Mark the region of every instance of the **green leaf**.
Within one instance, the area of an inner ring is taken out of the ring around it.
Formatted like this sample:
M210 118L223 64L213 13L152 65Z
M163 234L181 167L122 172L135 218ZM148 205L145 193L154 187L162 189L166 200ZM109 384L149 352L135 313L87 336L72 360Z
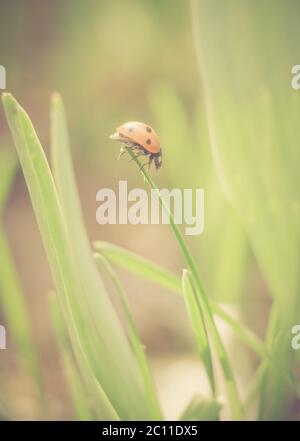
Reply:
M244 294L248 244L244 230L236 215L220 190L219 184L214 170L211 156L204 99L199 95L197 107L194 118L188 117L190 110L185 106L182 98L176 89L168 82L159 82L150 87L148 98L150 106L153 112L163 148L163 165L164 171L170 179L170 183L177 188L205 188L206 195L214 195L205 199L205 218L210 220L205 224L205 234L200 236L194 236L191 245L198 260L202 262L202 271L212 297L222 302L238 302Z
M93 413L91 411L89 402L87 398L87 391L85 388L77 368L74 358L70 349L70 344L58 301L56 293L51 293L49 296L49 307L51 315L53 327L58 341L65 376L69 389L76 417L79 420L90 420L94 419Z
M0 300L1 308L6 319L9 334L12 338L14 342L21 366L29 373L35 386L42 400L45 401L44 389L40 367L36 348L32 333L31 325L24 294L20 282L1 219L0 220ZM17 159L15 154L11 150L1 149L0 152L0 216L2 215L13 181L17 167Z
M7 322L9 333L14 342L21 365L30 374L33 381L37 388L42 399L45 399L43 382L35 343L33 338L31 325L25 298L19 279L7 240L2 226L0 221L0 301L1 307Z
M51 173L43 150L29 118L27 114L10 94L3 94L2 99L5 111L31 198L33 207L41 234L52 274L62 307L64 316L67 320L68 327L76 353L82 369L96 374L95 363L93 357L96 351L95 342L91 337L91 325L84 321L78 302L81 293L77 275L77 270L74 266L71 248L64 217L62 213L62 209ZM117 414L99 383L98 388L94 390L99 397L98 405L104 419L118 419Z
M125 315L128 327L131 344L137 360L144 383L148 401L152 414L152 418L155 420L162 420L162 415L159 403L157 397L156 391L152 376L145 352L145 348L139 337L138 331L131 313L126 297L126 295L119 279L109 263L105 257L98 253L94 253L94 258L103 268L109 275L112 280L120 302Z
M185 188L189 188L199 181L199 169L191 165L201 161L200 150L196 148L195 135L184 107L181 102L175 88L172 87L169 82L158 82L151 86L148 95L149 103L158 124L158 129L163 148L164 167L169 177L177 186L185 182ZM188 174L186 172L186 167L182 167L182 164L187 164Z
M175 293L181 295L181 284L180 280L177 276L155 264L119 246L106 242L95 241L94 244L94 248L101 253L111 261L124 269L129 271L160 285L165 288L170 290Z
M203 316L208 329L217 354L222 370L227 391L228 400L230 404L233 419L241 420L244 414L244 410L241 402L239 396L236 383L231 365L224 346L219 332L214 320L212 309L203 286L200 281L195 280L195 274L191 272L191 279L193 284L196 288L195 289L196 298L200 308L203 312Z
M101 253L113 263L135 274L161 286L168 289L175 294L182 295L182 287L181 280L179 277L165 269L142 257L119 246L105 242L95 242L94 245L95 249ZM260 357L266 357L266 352L264 342L245 326L235 319L229 314L216 302L211 301L211 306L215 314L227 323L232 329L237 337Z
M299 216L300 190L295 164L300 162L298 121L300 106L299 96L290 86L290 71L298 52L297 40L298 26L292 27L300 8L296 1L289 10L279 1L266 0L257 7L251 0L245 0L238 4L231 0L221 5L216 1L192 0L195 34L195 43L205 89L208 118L213 155L217 171L226 195L239 215L247 232L258 260L274 296L286 298L287 292L293 298L298 280L299 240ZM231 23L236 24L244 38L240 40L236 38L236 29ZM278 53L283 62L278 65ZM282 39L281 35L287 35L287 39ZM266 19L271 9L272 15Z
M215 294L215 298L221 301L236 304L243 302L245 294L245 281L248 253L248 244L244 230L232 209L227 203L224 207L222 214L220 213L222 221L222 227L219 222L217 226L219 235L218 250L213 249L213 288L212 290Z
M203 398L199 396L194 396L191 401L183 412L178 421L218 421L220 412L221 406L220 402L216 399L209 400Z
M17 167L17 159L15 155L11 151L4 148L0 148L0 217L2 213L12 184L14 179L15 174Z
M300 3L295 1L289 2L289 8L280 0L257 2L251 0L222 2L207 0L192 0L192 16L194 27L195 47L203 84L214 165L224 192L240 219L278 310L276 328L282 330L281 345L268 345L268 351L272 350L272 358L278 367L277 373L269 371L266 376L269 388L261 388L261 392L265 391L265 417L269 419L282 418L285 414L290 392L286 388L285 381L279 372L290 370L293 359L290 347L290 330L293 324L298 322L300 315L299 279L300 256L300 187L299 183L300 143L299 121L300 107L300 95L291 86L291 68L296 62L299 50L299 27L296 22L300 12Z
M195 294L191 276L188 270L184 270L182 278L182 286L184 297L185 302L190 321L196 340L197 347L202 360L206 370L213 395L216 393L216 388L214 376L214 372L209 341L206 327L205 322L203 315L203 312Z
M81 311L84 316L84 321L90 323L91 332L90 336L94 351L93 356L93 363L96 374L102 386L121 418L146 418L149 411L145 397L145 391L140 387L141 381L137 365L117 315L113 308L109 297L106 292L91 253L91 250L84 224L72 163L69 142L66 119L62 101L59 95L55 94L52 99L51 114L51 148L53 173L65 220L68 227L67 232L69 240L72 245L72 257L74 266L76 270L81 293L78 299Z
M195 260L180 229L174 220L174 218L168 206L165 202L159 190L151 177L142 165L131 149L127 148L127 152L137 166L144 180L158 197L159 203L167 216L172 230L177 241L179 247L188 267L193 279L193 283L197 294L197 298L201 303L201 307L204 313L206 322L214 345L218 354L225 379L228 397L232 413L233 419L241 419L243 414L243 410L236 383L223 342L215 323L208 296L203 283Z

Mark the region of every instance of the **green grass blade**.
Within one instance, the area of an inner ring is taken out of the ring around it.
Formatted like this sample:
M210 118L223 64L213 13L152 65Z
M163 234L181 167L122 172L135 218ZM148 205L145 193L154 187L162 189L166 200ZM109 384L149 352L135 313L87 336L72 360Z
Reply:
M1 220L0 218L0 298L1 308L5 316L9 333L15 344L21 366L29 373L43 401L45 398L41 370L35 343L33 339L30 320L24 295L15 266L14 262ZM17 168L17 156L8 150L0 149L0 216L2 215Z
M142 382L139 373L136 361L122 328L118 317L112 306L110 299L105 290L97 268L92 256L90 246L84 225L72 163L66 119L63 104L59 95L55 94L52 99L51 112L51 144L52 163L56 186L63 210L64 217L68 226L68 233L69 239L72 244L72 256L80 286L81 294L78 300L82 313L87 321L91 323L91 343L94 348L93 363L98 374L102 386L123 419L133 418L146 419L149 411L145 396L145 391L140 386Z
M76 269L73 262L71 248L61 207L54 183L44 152L30 120L27 114L10 94L3 94L2 99L5 111L31 198L33 207L41 234L54 281L63 309L65 317L68 317L68 327L74 346L77 350L77 355L82 363L82 370L95 372L92 356L95 349L90 338L90 327L88 322L83 322L81 312L77 302L80 293L79 289ZM103 418L114 419L118 418L105 393L101 393L98 405L103 414ZM98 389L102 392L100 382Z
M192 188L197 183L199 183L199 167L193 167L194 163L198 163L203 159L197 145L193 128L187 113L177 93L176 88L172 87L169 82L160 82L151 86L148 93L148 99L150 107L154 115L158 125L157 127L163 147L164 163L164 169L171 181L177 186L185 183L186 188ZM187 175L186 168L181 165L186 164L189 171Z
M135 274L161 286L168 289L172 292L178 295L182 295L181 281L179 277L167 270L142 257L119 246L105 242L96 241L94 244L95 249L100 252L113 263ZM215 301L210 301L212 312L230 326L237 338L256 354L261 360L266 359L266 363L270 364L272 369L276 369L276 365L272 359L271 355L267 350L264 341L244 325L237 320ZM294 381L287 370L284 375L289 385L293 387Z
M165 269L142 257L119 246L105 242L96 241L94 244L95 249L104 255L111 262L135 274L161 286L168 289L172 292L178 295L182 295L182 290L181 281L179 277ZM265 346L263 341L245 326L235 319L228 313L216 302L211 301L211 307L213 310L214 314L218 316L230 326L238 338L261 358L266 356Z
M198 350L201 358L205 367L213 395L214 397L216 393L216 389L213 366L210 347L209 343L208 336L202 309L194 292L194 288L192 284L191 276L187 270L184 269L182 279L182 288L185 302L190 321L195 337Z
M232 369L220 335L214 321L212 309L209 303L204 289L202 285L198 283L198 289L194 289L200 306L203 311L204 318L207 324L212 340L214 343L215 347L223 373L225 383L227 390L228 400L231 407L232 415L233 418L238 420L242 419L244 412L242 404L239 397ZM198 281L194 279L194 274L191 275L195 287Z
M288 292L292 303L297 292L299 257L299 208L300 192L294 162L299 163L299 142L298 119L300 108L299 100L290 85L290 70L298 50L296 42L299 31L296 25L291 34L289 23L294 23L300 7L296 1L288 10L280 1L267 0L257 7L251 0L244 0L240 6L231 0L220 6L218 1L192 0L192 16L194 27L195 45L205 93L212 151L217 173L226 194L241 219L263 272L274 296L285 299ZM242 45L236 38L236 31L231 24L237 17L241 18L239 25L241 33L245 37ZM277 66L278 53L284 58L282 64ZM286 305L282 312L291 312ZM272 8L272 17L266 18ZM281 39L287 31L287 39ZM222 77L218 72L222 65ZM282 87L286 78L287 85ZM228 56L233 61L228 63ZM270 77L271 70L275 74Z
M158 284L164 288L168 289L175 293L180 295L182 294L181 287L181 281L177 276L144 258L119 246L106 242L95 241L94 248L101 253L112 262L126 270L138 275L141 277Z
M0 224L0 298L1 307L6 319L9 332L14 342L21 365L31 376L34 383L38 389L40 396L44 399L45 397L41 371L36 348L32 333L32 330L24 295L20 283L13 259L2 225Z
M245 401L245 408L248 409L253 403L257 398L265 374L266 368L266 362L262 362L255 371L247 390Z
M209 290L214 298L222 302L233 302L238 303L244 292L245 274L248 243L244 230L236 215L220 190L216 175L214 172L210 149L205 107L205 103L200 95L194 118L186 116L190 113L177 90L167 82L161 82L151 87L148 96L150 107L154 115L163 150L163 164L164 172L169 177L171 185L177 188L205 188L206 194L213 194L213 198L205 198L205 218L209 220L209 225L206 225L205 234L201 236L194 236L191 244L195 255L202 263L202 272L204 273Z
M285 379L279 372L292 370L294 361L290 345L290 329L300 318L299 276L300 258L300 198L299 171L296 165L300 163L299 145L300 141L299 123L300 105L299 96L291 86L291 69L298 55L299 27L296 23L300 12L300 2L291 1L288 8L280 1L253 2L252 0L219 2L215 0L191 0L195 46L204 93L212 153L217 174L225 194L240 218L273 299L279 303L279 315L276 327L282 330L281 345L272 344L272 358L277 367L277 373L268 369L260 393L264 394L264 418L269 419L280 419L285 417L291 399L290 390L286 389Z
M221 407L221 403L216 399L208 400L203 398L199 396L194 396L178 420L181 421L219 421L219 415Z
M15 155L10 151L6 149L0 147L0 217L2 213L13 182L17 167L17 159Z
M243 408L239 396L233 372L225 349L214 320L213 314L206 291L200 277L198 269L195 261L180 230L174 220L173 216L152 179L135 155L129 148L127 150L130 156L137 166L146 181L150 187L157 195L160 205L167 215L174 234L193 278L198 298L201 303L201 307L204 313L205 319L211 336L220 360L227 388L227 392L233 418L238 420L242 418L243 414Z
M271 366L266 363L261 364L262 373L257 383L259 395L259 406L258 419L260 420L269 419L268 414L270 411L270 405L267 397L272 393L276 402L279 398L278 394L282 396L282 400L286 399L289 393L284 382L282 380L281 372L285 372L287 371L291 356L291 350L287 350L286 345L278 342L278 336L281 341L283 335L279 336L282 329L280 325L280 316L281 314L279 301L274 301L269 315L265 340L267 349L276 361L276 370L271 370ZM274 407L272 402L272 418L278 418L282 410L280 404L275 406ZM280 357L276 357L276 351L285 353L286 359L284 360ZM297 387L295 386L294 390L297 394ZM290 371L288 376L291 377ZM278 415L275 417L275 412ZM293 378L291 382L293 385ZM274 390L275 387L276 393Z
M145 347L141 341L133 318L127 301L125 293L119 279L106 258L102 255L96 252L94 255L95 260L102 266L109 275L112 280L127 321L130 339L141 373L144 382L146 394L149 402L153 420L162 420L162 414L158 400L152 376L145 353Z
M49 295L49 308L53 326L57 339L59 345L59 349L62 361L63 369L70 393L76 417L76 419L85 421L86 420L93 420L94 418L90 408L90 404L87 399L87 393L81 379L71 352L68 338L60 308L55 292Z
M244 325L234 318L228 313L216 302L212 302L211 306L215 314L219 317L230 326L236 336L240 338L240 339L245 345L253 350L253 352L257 354L262 359L267 356L265 345L263 340L250 330Z
M213 250L214 260L213 265L213 269L214 278L212 292L214 292L216 300L236 304L240 304L244 302L243 296L245 292L245 280L247 264L248 250L248 244L244 229L238 221L236 215L228 204L222 215L222 228L218 223L218 229L220 234L218 250Z

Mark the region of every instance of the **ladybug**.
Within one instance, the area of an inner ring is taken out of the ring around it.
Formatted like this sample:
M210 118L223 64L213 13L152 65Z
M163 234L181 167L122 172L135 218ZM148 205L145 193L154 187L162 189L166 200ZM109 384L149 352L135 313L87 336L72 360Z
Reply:
M127 148L131 148L135 153L135 157L146 156L150 159L143 167L146 165L151 166L153 161L157 170L162 166L162 153L158 136L152 127L144 123L135 121L130 121L119 126L114 134L110 136L111 139L123 142ZM125 151L124 147L121 147L119 159Z

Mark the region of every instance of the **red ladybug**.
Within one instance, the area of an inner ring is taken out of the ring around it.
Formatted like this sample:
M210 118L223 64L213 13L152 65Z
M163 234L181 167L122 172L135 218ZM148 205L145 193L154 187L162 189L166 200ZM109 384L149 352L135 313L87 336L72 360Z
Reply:
M144 123L135 121L131 121L125 123L117 128L115 133L109 138L123 142L126 146L136 152L136 157L143 156L149 157L148 165L150 169L152 161L153 161L157 170L162 166L162 153L158 136L152 127ZM119 158L124 152L124 148L121 149Z

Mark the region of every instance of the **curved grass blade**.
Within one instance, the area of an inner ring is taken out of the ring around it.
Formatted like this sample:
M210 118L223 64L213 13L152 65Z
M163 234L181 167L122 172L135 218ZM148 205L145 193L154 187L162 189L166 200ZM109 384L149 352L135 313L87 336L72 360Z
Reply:
M103 267L103 268L109 275L112 280L127 321L130 339L141 373L144 382L146 394L149 402L149 406L151 410L153 420L162 420L162 414L158 400L152 376L145 353L145 348L141 341L133 318L127 301L125 293L119 279L106 258L102 255L98 253L94 253L94 257L97 263Z
M111 262L135 274L161 286L168 289L175 294L182 296L182 288L180 278L171 272L136 254L116 245L105 242L95 241L94 248L105 256ZM229 314L216 302L210 301L213 312L229 325L240 340L261 358L266 357L266 352L264 342L245 326L235 319Z
M29 373L36 387L43 402L45 402L45 393L39 361L35 343L33 338L31 325L27 307L13 259L3 228L0 221L0 300L2 309L7 321L9 332L15 344L21 366Z
M72 257L80 288L79 305L86 322L90 323L91 343L94 349L93 363L102 386L123 419L148 419L149 411L145 397L145 392L141 387L142 382L138 370L137 364L118 317L105 290L95 263L93 259L86 231L84 227L83 219L71 157L66 119L62 100L58 94L54 94L51 107L51 147L53 171L58 193L66 222L68 227L67 232L69 240L72 244Z
M291 402L291 394L281 373L294 370L294 360L290 346L290 329L300 318L299 276L300 258L300 193L298 165L300 161L299 146L300 139L299 124L300 103L299 96L291 86L291 70L298 52L299 28L295 23L300 12L300 2L292 1L287 9L281 1L268 0L255 4L252 0L222 2L203 0L191 0L195 47L202 83L213 158L217 174L226 196L238 215L248 236L251 246L273 298L279 305L279 314L275 328L283 330L279 345L272 342L272 358L278 370L268 369L260 391L263 401L261 408L265 419L284 419ZM237 29L240 39L236 39Z
M49 296L49 308L53 326L58 342L65 376L69 389L75 413L77 419L85 421L94 419L93 413L91 412L90 405L87 399L87 393L85 389L76 366L74 358L70 350L70 346L67 335L67 331L61 313L59 304L56 297L56 293L51 293Z
M216 394L216 389L212 359L208 336L202 309L195 294L191 276L188 270L184 270L182 278L182 288L185 302L190 321L195 337L198 350L206 370L213 396Z
M219 421L219 414L222 406L219 399L214 399L208 400L198 396L194 396L178 420L181 421Z
M169 219L170 225L176 238L189 269L193 279L198 298L201 303L201 307L205 316L207 326L211 335L214 344L219 357L224 376L227 389L228 398L230 405L233 418L239 420L243 417L243 407L239 395L234 376L228 357L214 320L213 314L206 291L200 277L198 269L193 257L181 232L174 220L173 216L161 195L153 180L131 150L132 149L127 149L128 153L137 166L145 180L153 191L155 192L158 198L160 205L167 215Z
M80 295L77 274L72 257L71 248L61 207L54 183L44 152L30 120L27 114L10 94L3 94L2 99L5 111L31 198L33 207L41 234L52 274L63 309L64 316L67 320L69 330L75 350L83 372L95 373L93 356L95 349L90 338L90 328L88 322L83 322L81 312L77 302L78 296ZM100 391L98 405L104 419L118 419L117 415L102 389L100 383L96 391Z
M30 321L24 295L5 233L1 218L0 221L0 301L3 312L6 317L9 333L14 341L21 366L29 373L37 389L42 402L45 402L45 394L40 365L36 348L32 333ZM8 150L0 149L0 216L2 215L17 168L17 156Z
M182 295L180 279L174 274L142 257L119 246L106 242L95 241L93 247L111 261L124 269L160 285L161 286L177 294Z
M2 148L0 144L0 216L1 216L13 182L16 173L18 162L17 164L17 159L15 154L5 148Z

